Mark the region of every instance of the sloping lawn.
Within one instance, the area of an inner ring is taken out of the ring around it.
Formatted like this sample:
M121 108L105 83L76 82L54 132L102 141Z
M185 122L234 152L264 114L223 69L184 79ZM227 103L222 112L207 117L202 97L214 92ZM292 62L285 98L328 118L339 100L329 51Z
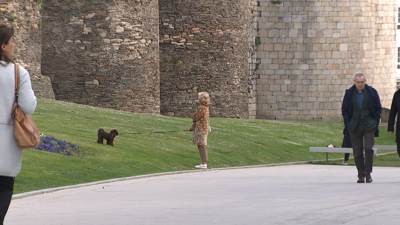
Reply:
M19 193L48 188L109 179L170 171L193 170L195 165L200 163L200 157L196 147L191 143L193 134L188 131L191 125L191 118L180 118L146 114L140 114L75 104L45 99L39 99L37 109L33 116L41 133L81 146L78 153L73 156L34 150L24 150L22 171L16 178L15 193ZM208 167L213 168L269 164L302 161L325 160L325 153L310 153L307 149L311 146L341 145L343 124L339 122L252 120L240 119L210 118L212 130L209 136L209 158ZM120 132L114 142L115 146L97 144L97 131L100 127L108 131L115 128ZM380 145L394 145L394 137L386 132L386 128L382 128L381 137L375 142ZM343 154L330 154L329 158L341 158Z

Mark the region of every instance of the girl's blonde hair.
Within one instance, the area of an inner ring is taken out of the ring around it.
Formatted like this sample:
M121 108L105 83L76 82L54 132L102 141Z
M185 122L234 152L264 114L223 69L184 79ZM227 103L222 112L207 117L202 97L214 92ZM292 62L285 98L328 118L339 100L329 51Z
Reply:
M210 104L210 98L208 93L206 92L202 92L198 93L198 98L200 102L201 105L209 106Z

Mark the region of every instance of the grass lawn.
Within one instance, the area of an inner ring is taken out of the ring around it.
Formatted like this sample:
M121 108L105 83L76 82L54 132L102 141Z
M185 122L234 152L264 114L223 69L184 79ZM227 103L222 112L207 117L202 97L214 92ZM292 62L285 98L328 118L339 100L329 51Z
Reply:
M15 188L15 194L29 191L130 176L172 171L193 170L195 165L201 162L196 146L191 143L193 136L188 130L191 125L191 118L180 118L146 114L133 113L75 104L45 99L38 99L38 106L33 117L41 133L75 144L80 146L80 153L72 156L33 150L24 150L22 170L16 179ZM325 160L325 153L310 153L307 149L311 146L341 145L343 122L297 121L257 120L217 118L210 118L212 131L209 135L209 156L208 167L215 168L268 164L303 161ZM97 129L102 127L107 131L117 129L119 133L114 142L115 146L104 145L96 143L97 137ZM394 136L387 133L386 128L381 127L381 137L376 139L376 145L395 145ZM344 154L330 154L328 158L342 158ZM400 161L397 155L392 154L394 164ZM152 133L161 131L178 131L176 132Z

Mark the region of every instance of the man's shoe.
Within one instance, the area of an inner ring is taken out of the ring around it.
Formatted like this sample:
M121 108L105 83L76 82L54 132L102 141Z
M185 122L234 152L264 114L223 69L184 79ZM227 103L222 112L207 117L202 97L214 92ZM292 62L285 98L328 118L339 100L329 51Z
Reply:
M357 183L365 183L364 178L365 177L359 177L359 180L358 178Z
M366 183L371 183L373 181L370 175L368 176L366 176Z
M195 168L200 169L207 169L207 164L199 164L201 165L196 165Z

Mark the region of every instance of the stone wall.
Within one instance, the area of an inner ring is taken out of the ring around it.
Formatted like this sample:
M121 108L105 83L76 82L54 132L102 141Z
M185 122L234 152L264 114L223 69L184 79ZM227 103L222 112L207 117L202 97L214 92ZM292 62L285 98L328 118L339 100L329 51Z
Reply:
M40 16L41 8L41 4L37 3L37 1L27 0L22 0L4 1L0 1L0 23L4 23L10 26L13 26L15 31L14 38L16 44L14 61L29 71L31 78L33 88L37 97L50 98L54 98L54 94L50 82L49 78L41 75L41 70L40 66L41 62L41 14Z
M44 0L42 73L51 77L56 99L66 101L127 111L149 113L159 113L160 98L159 83L158 12L158 0L92 0L88 1L72 0L68 1Z
M259 35L261 43L257 50L257 56L260 60L257 84L257 118L273 119L314 120L342 121L341 108L344 93L353 83L352 78L357 71L364 72L367 77L367 82L378 90L384 107L390 107L390 102L396 87L395 77L396 71L396 49L395 38L397 5L395 0L365 0L353 1L341 0L337 1L321 0L312 1L302 0L290 0L280 1L260 0L257 9L261 15L258 21Z
M250 6L249 7L250 11L249 26L249 34L248 41L249 47L248 62L249 66L248 87L248 94L249 100L248 98L249 112L249 119L256 119L257 111L257 80L258 76L256 73L260 64L260 60L257 56L257 49L260 44L260 40L258 34L258 20L261 16L261 12L257 10L258 2L254 0L249 1Z
M251 29L251 22L250 1L236 0L159 0L160 14L160 70L161 92L161 113L166 115L184 117L191 116L198 105L197 101L197 92L208 91L211 97L210 116L249 118L249 98L253 94L249 82L251 76L248 59L250 50L249 42Z
M191 116L197 106L197 92L208 91L211 96L211 116L247 118L342 121L341 107L344 91L351 86L354 73L360 71L367 75L367 83L378 89L383 107L389 108L392 96L396 88L396 42L395 37L397 14L396 0L361 0L357 1L301 0L151 0L111 0L69 1L43 0L43 10L39 0L0 0L0 22L15 26L16 62L28 69L36 95L40 97L54 98L52 84L57 99L77 103L137 112L152 113L183 117Z
M397 8L397 0L375 0L371 2L372 9L376 9L371 16L375 19L374 24L375 33L374 48L374 53L372 57L374 58L373 70L369 74L367 83L372 84L378 91L381 98L382 106L390 109L392 99L394 92L398 89L396 76L397 60L396 38L397 20L398 9Z

